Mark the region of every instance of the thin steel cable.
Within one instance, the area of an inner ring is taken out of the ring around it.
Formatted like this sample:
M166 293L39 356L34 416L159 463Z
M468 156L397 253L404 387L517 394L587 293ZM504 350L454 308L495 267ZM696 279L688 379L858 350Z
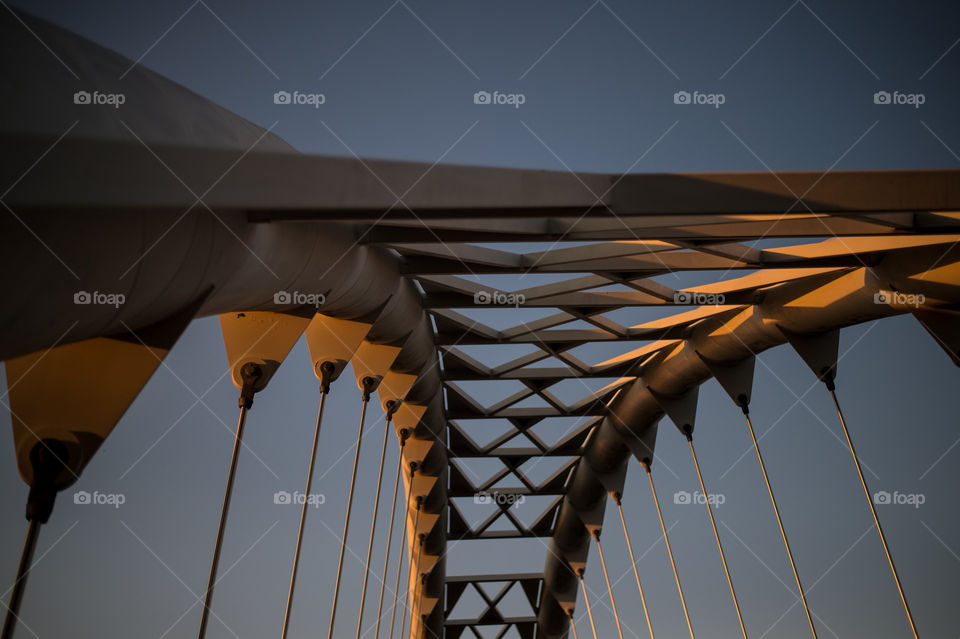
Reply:
M655 503L657 512L669 558L674 575L686 622L691 639L695 639L685 600L681 583L675 563L666 528L664 524L659 502L652 477L651 467L647 464L644 464Z
M905 596L892 556L890 552L870 493L865 481L859 460L849 433L834 389L830 388L829 390L836 408L849 448L857 469L858 475L875 523L893 576L914 637L916 639L918 636L913 617Z
M403 463L403 455L407 437L407 430L403 429L400 434L400 447L395 477L395 483L390 511L391 514L386 544L386 548L379 594L377 619L374 639L379 639L379 631L382 619L382 612L385 587L389 565L389 562L396 509L396 503L399 490L399 485L401 470Z
M744 639L747 639L747 634L742 617L741 612L724 553L708 496L703 479L693 443L692 435L686 432L686 436L694 463L710 520L729 588L735 607L738 619Z
M406 613L409 608L410 615L410 624L407 636L412 636L415 622L414 607L417 603L417 598L420 587L420 575L419 570L425 538L425 534L422 533L418 535L418 543L415 561L410 566L409 577L413 577L416 574L412 596L408 600L409 606L405 605L402 621L400 628L402 633L403 628L406 624ZM418 498L418 514L417 519L419 519L420 505L423 501ZM416 569L417 573L412 572Z
M322 386L311 455L309 462L303 502L301 509L300 519L287 600L281 638L286 639L288 633L299 560L300 556L307 512L309 506L316 456L324 409L325 401L329 388L326 385Z
M585 603L592 632L594 639L598 639L598 637L588 597L588 592L585 583L582 569L579 573L579 578L585 601Z
M570 628L573 635L573 639L578 639L575 623L574 620L573 612L572 608L569 612L570 624Z
M241 399L240 412L228 474L225 492L222 504L215 546L211 563L201 616L198 638L203 639L207 628L224 536L240 452L242 444L242 439L247 413L252 402L246 402Z
M639 576L638 570L630 538L622 509L621 500L621 495L618 493L614 493L613 498L617 505L632 565L635 576L648 629L651 639L655 639L650 618L643 590Z
M360 606L356 635L356 639L360 639L368 578L370 573L370 562L372 555L379 505L384 465L389 433L391 429L393 410L392 412L392 403L388 407L386 418L378 473L378 477L374 508L369 537L366 559L364 565L365 569L361 593Z
M611 585L609 578L601 543L600 542L600 532L598 528L593 531L593 536L596 542L603 572L611 603L613 613L617 627L619 639L623 639L623 635L620 620Z
M427 539L426 533L420 533L418 540L419 544L417 547L417 579L413 585L413 598L410 599L410 633L406 636L418 638L420 635L420 630L421 626L417 626L417 634L413 635L413 625L418 622L413 613L414 610L420 610L420 599L423 595L423 585L426 581L427 575L420 572L420 560L423 556L423 546Z
M798 588L800 596L808 621L814 639L817 639L817 635L794 560L782 522L777 504L772 490L748 411L744 408L744 413L753 444L775 514L788 557Z
M418 582L417 587L415 587L416 599L416 610L421 610L422 598L427 579L427 573L421 573ZM420 615L421 623L417 625L416 635L414 635L414 639L422 639L424 630L426 629L425 621L427 616L422 613ZM413 626L415 622L415 618L411 611L411 632L413 632Z
M402 567L406 553L405 546L407 531L407 515L410 509L413 489L413 482L415 474L416 462L411 462L410 466L411 470L405 508L403 512L403 522L400 546L400 553L394 589L394 591L389 638L393 639L393 634L397 604L400 598L399 591L399 585L402 572ZM404 609L406 605L406 589L404 595ZM415 530L418 523L418 518L415 524ZM419 516L419 509L416 515Z
M334 595L328 632L328 639L332 639L333 635L343 563L349 528L352 505L361 446L366 411L369 401L369 392L365 390L362 399L362 410L357 440L347 507L339 556ZM365 378L364 382L366 387L366 380L370 378Z
M409 587L404 589L404 602L401 623L399 627L401 634L406 624L406 617L408 609L407 602L409 591ZM422 496L418 496L416 500L417 503L413 531L415 535L418 529L420 512L422 504ZM408 567L408 584L414 569L413 562L413 558L411 555L411 562ZM393 636L391 626L391 639ZM412 480L411 482L411 491L412 489ZM412 600L410 602L412 606Z
M41 523L38 519L34 518L29 520L28 526L16 574L16 579L12 588L11 596L6 606L6 612L2 632L2 639L12 639L14 632L19 620L19 611L37 542Z

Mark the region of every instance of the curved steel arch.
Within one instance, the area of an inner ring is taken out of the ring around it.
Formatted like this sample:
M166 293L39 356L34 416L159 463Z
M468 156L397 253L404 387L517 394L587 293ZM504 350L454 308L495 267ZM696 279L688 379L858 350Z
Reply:
M581 461L570 479L567 494L559 515L545 570L545 592L541 600L538 637L566 637L568 614L576 603L578 582L571 568L584 565L590 544L589 531L601 528L608 493L624 493L627 460L632 456L646 463L653 463L657 422L666 415L660 396L680 397L714 376L715 367L734 367L746 361L752 370L754 357L766 349L788 342L788 335L816 336L859 323L910 311L905 308L896 309L875 303L875 295L889 290L928 293L932 298L943 292L936 287L927 287L913 279L935 264L945 262L955 265L960 261L960 250L951 246L946 254L940 247L905 257L891 255L874 268L861 267L838 275L824 283L790 282L766 291L756 305L737 307L705 319L690 328L680 342L669 344L639 367L637 380L622 389L610 404L610 411L584 449ZM737 391L727 390L749 404L751 373ZM960 303L960 288L945 302Z

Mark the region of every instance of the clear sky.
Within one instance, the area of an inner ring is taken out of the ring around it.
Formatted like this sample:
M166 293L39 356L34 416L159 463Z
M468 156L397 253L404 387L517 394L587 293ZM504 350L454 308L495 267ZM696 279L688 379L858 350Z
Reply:
M960 168L960 121L956 119L960 65L960 6L955 3L685 2L644 5L619 0L568 2L224 2L84 2L38 0L14 4L111 48L272 131L306 153L605 172ZM217 321L211 317L194 322L77 483L63 495L42 535L21 616L39 638L194 637L200 615L194 594L204 588L236 421L236 402ZM955 507L958 481L957 369L911 317L900 317L843 330L838 390L872 490L923 496L924 504L878 507L920 634L926 637L955 636L960 625L960 520ZM798 566L823 637L906 637L907 624L829 397L795 353L782 346L759 357L752 410ZM279 636L298 517L297 507L273 504L276 490L302 490L318 396L305 345L301 341L251 411L221 567L210 638ZM751 637L809 637L776 527L740 412L712 380L701 389L697 438L707 489L725 496L716 516ZM291 636L312 637L326 630L360 399L355 384L346 375L335 387L322 436L315 490L327 499L309 514ZM739 631L704 510L673 501L675 491L695 489L696 479L684 440L664 420L658 441L657 483L695 630L703 637L736 637ZM632 467L624 502L658 637L683 636L685 626L645 479ZM353 636L375 480L383 416L371 411L361 469L337 636ZM0 583L12 581L23 533L26 489L16 473L8 414L0 417L0 488ZM546 549L538 539L514 544L451 543L448 573L542 570ZM644 636L645 625L616 519L608 519L605 547L627 636ZM588 575L601 637L615 636L612 617L599 601L605 590L594 553ZM125 495L121 508L73 504L73 489ZM276 91L324 94L321 106L273 104ZM477 91L523 95L523 105L474 104ZM879 91L919 104L876 104ZM678 91L715 104L675 104ZM386 513L373 562L379 571ZM493 324L519 323L506 310ZM539 478L550 461L530 471Z

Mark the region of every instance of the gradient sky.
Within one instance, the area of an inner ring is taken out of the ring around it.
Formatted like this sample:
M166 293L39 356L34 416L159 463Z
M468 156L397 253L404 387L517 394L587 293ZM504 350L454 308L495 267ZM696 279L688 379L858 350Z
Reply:
M627 2L368 2L364 3L84 2L37 0L17 5L127 56L274 132L305 153L608 172L959 168L960 4L942 3L704 2L641 6ZM204 588L236 421L236 399L215 317L194 322L74 487L63 494L43 531L21 616L40 638L194 637L200 615L194 596ZM923 506L885 506L878 509L922 637L954 637L960 627L960 529L955 488L960 480L956 389L959 372L913 318L899 317L843 330L838 390L872 490L924 495ZM752 412L799 569L823 637L906 637L908 628L829 396L793 351L779 346L758 358ZM243 639L279 635L299 510L272 503L276 490L302 490L318 396L305 345L301 341L251 411L225 544L214 612ZM751 637L809 637L780 540L740 411L712 380L701 388L697 446L707 487L726 497L716 516ZM346 376L336 384L324 427L314 487L327 501L309 514L291 637L312 637L326 630L360 400L355 384ZM736 637L739 631L704 509L672 503L676 490L693 490L697 481L684 441L666 420L658 437L656 479L695 630L703 637ZM624 502L658 637L683 636L686 630L647 486L636 465L631 468ZM0 486L8 497L0 503L0 583L12 581L24 530L23 505L27 491L15 470L9 415L0 416ZM543 570L546 539L505 544L451 543L448 574ZM627 636L644 636L645 625L616 519L609 519L604 541ZM383 418L369 417L349 547L360 557L365 553ZM359 559L348 554L337 636L353 636L362 571ZM605 590L594 554L588 576L601 637L614 636L613 618L599 601ZM74 489L125 495L122 508L73 504ZM321 108L273 104L276 90L325 94ZM477 90L524 94L521 107L473 104ZM922 107L873 104L876 91L924 94ZM674 104L675 91L724 94L722 107ZM503 326L526 320L520 311L500 310L482 319ZM214 618L207 637L226 638L234 634ZM597 346L577 356L593 361L611 355ZM373 563L380 570L386 512ZM538 479L553 469L546 460L529 471ZM569 423L543 426L557 438ZM643 310L630 310L632 324L648 319ZM518 287L540 283L529 275Z

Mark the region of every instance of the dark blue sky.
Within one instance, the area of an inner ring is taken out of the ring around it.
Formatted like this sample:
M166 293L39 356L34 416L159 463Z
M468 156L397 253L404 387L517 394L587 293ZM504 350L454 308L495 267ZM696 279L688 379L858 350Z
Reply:
M954 3L688 2L650 6L626 2L398 2L334 3L172 2L36 2L20 6L135 60L276 133L303 152L506 166L614 172L955 168L960 166L960 123L957 119L960 6ZM200 608L186 612L204 586L236 417L236 400L215 318L195 322L87 469L76 489L126 495L121 509L75 505L68 491L44 530L23 610L23 619L39 637L194 637ZM900 317L843 331L839 392L872 489L925 495L922 507L886 506L879 511L922 637L953 636L960 621L953 599L960 586L960 517L956 516L958 371L912 318ZM796 354L782 346L759 357L753 410L773 483L822 637L900 637L909 631L829 398ZM305 346L300 342L252 411L240 470L221 568L232 568L218 587L214 610L241 638L279 634L298 511L272 502L274 491L302 489L318 395ZM702 388L697 445L707 488L727 498L716 514L748 628L752 637L809 637L801 607L794 604L793 583L741 416L714 381ZM360 395L347 377L336 385L322 440L315 490L326 495L326 503L310 513L291 636L313 636L326 628L349 472ZM665 420L657 443L662 465L656 477L695 628L704 637L736 637L739 631L703 509L673 504L672 494L697 484L685 442ZM634 466L624 502L638 555L652 548L640 563L657 636L681 636L685 627L645 480ZM0 484L8 496L0 507L0 581L11 581L25 524L22 511L26 490L14 468L8 415L2 417L0 449L10 451L0 470ZM451 544L448 572L541 571L546 548L537 539L511 545ZM615 577L625 575L616 592L629 637L646 629L616 520L608 520L604 548ZM369 419L351 546L362 557L370 518L382 417ZM361 575L358 561L348 555L341 636L352 635ZM324 94L322 106L273 104L276 91ZM521 107L473 103L477 90L525 96ZM674 103L676 92L724 95L721 107ZM922 106L874 103L877 91L924 97ZM602 637L613 636L612 616L594 601ZM598 566L592 566L587 581L597 598L605 591ZM234 635L214 619L210 639ZM519 323L505 310L493 323Z

